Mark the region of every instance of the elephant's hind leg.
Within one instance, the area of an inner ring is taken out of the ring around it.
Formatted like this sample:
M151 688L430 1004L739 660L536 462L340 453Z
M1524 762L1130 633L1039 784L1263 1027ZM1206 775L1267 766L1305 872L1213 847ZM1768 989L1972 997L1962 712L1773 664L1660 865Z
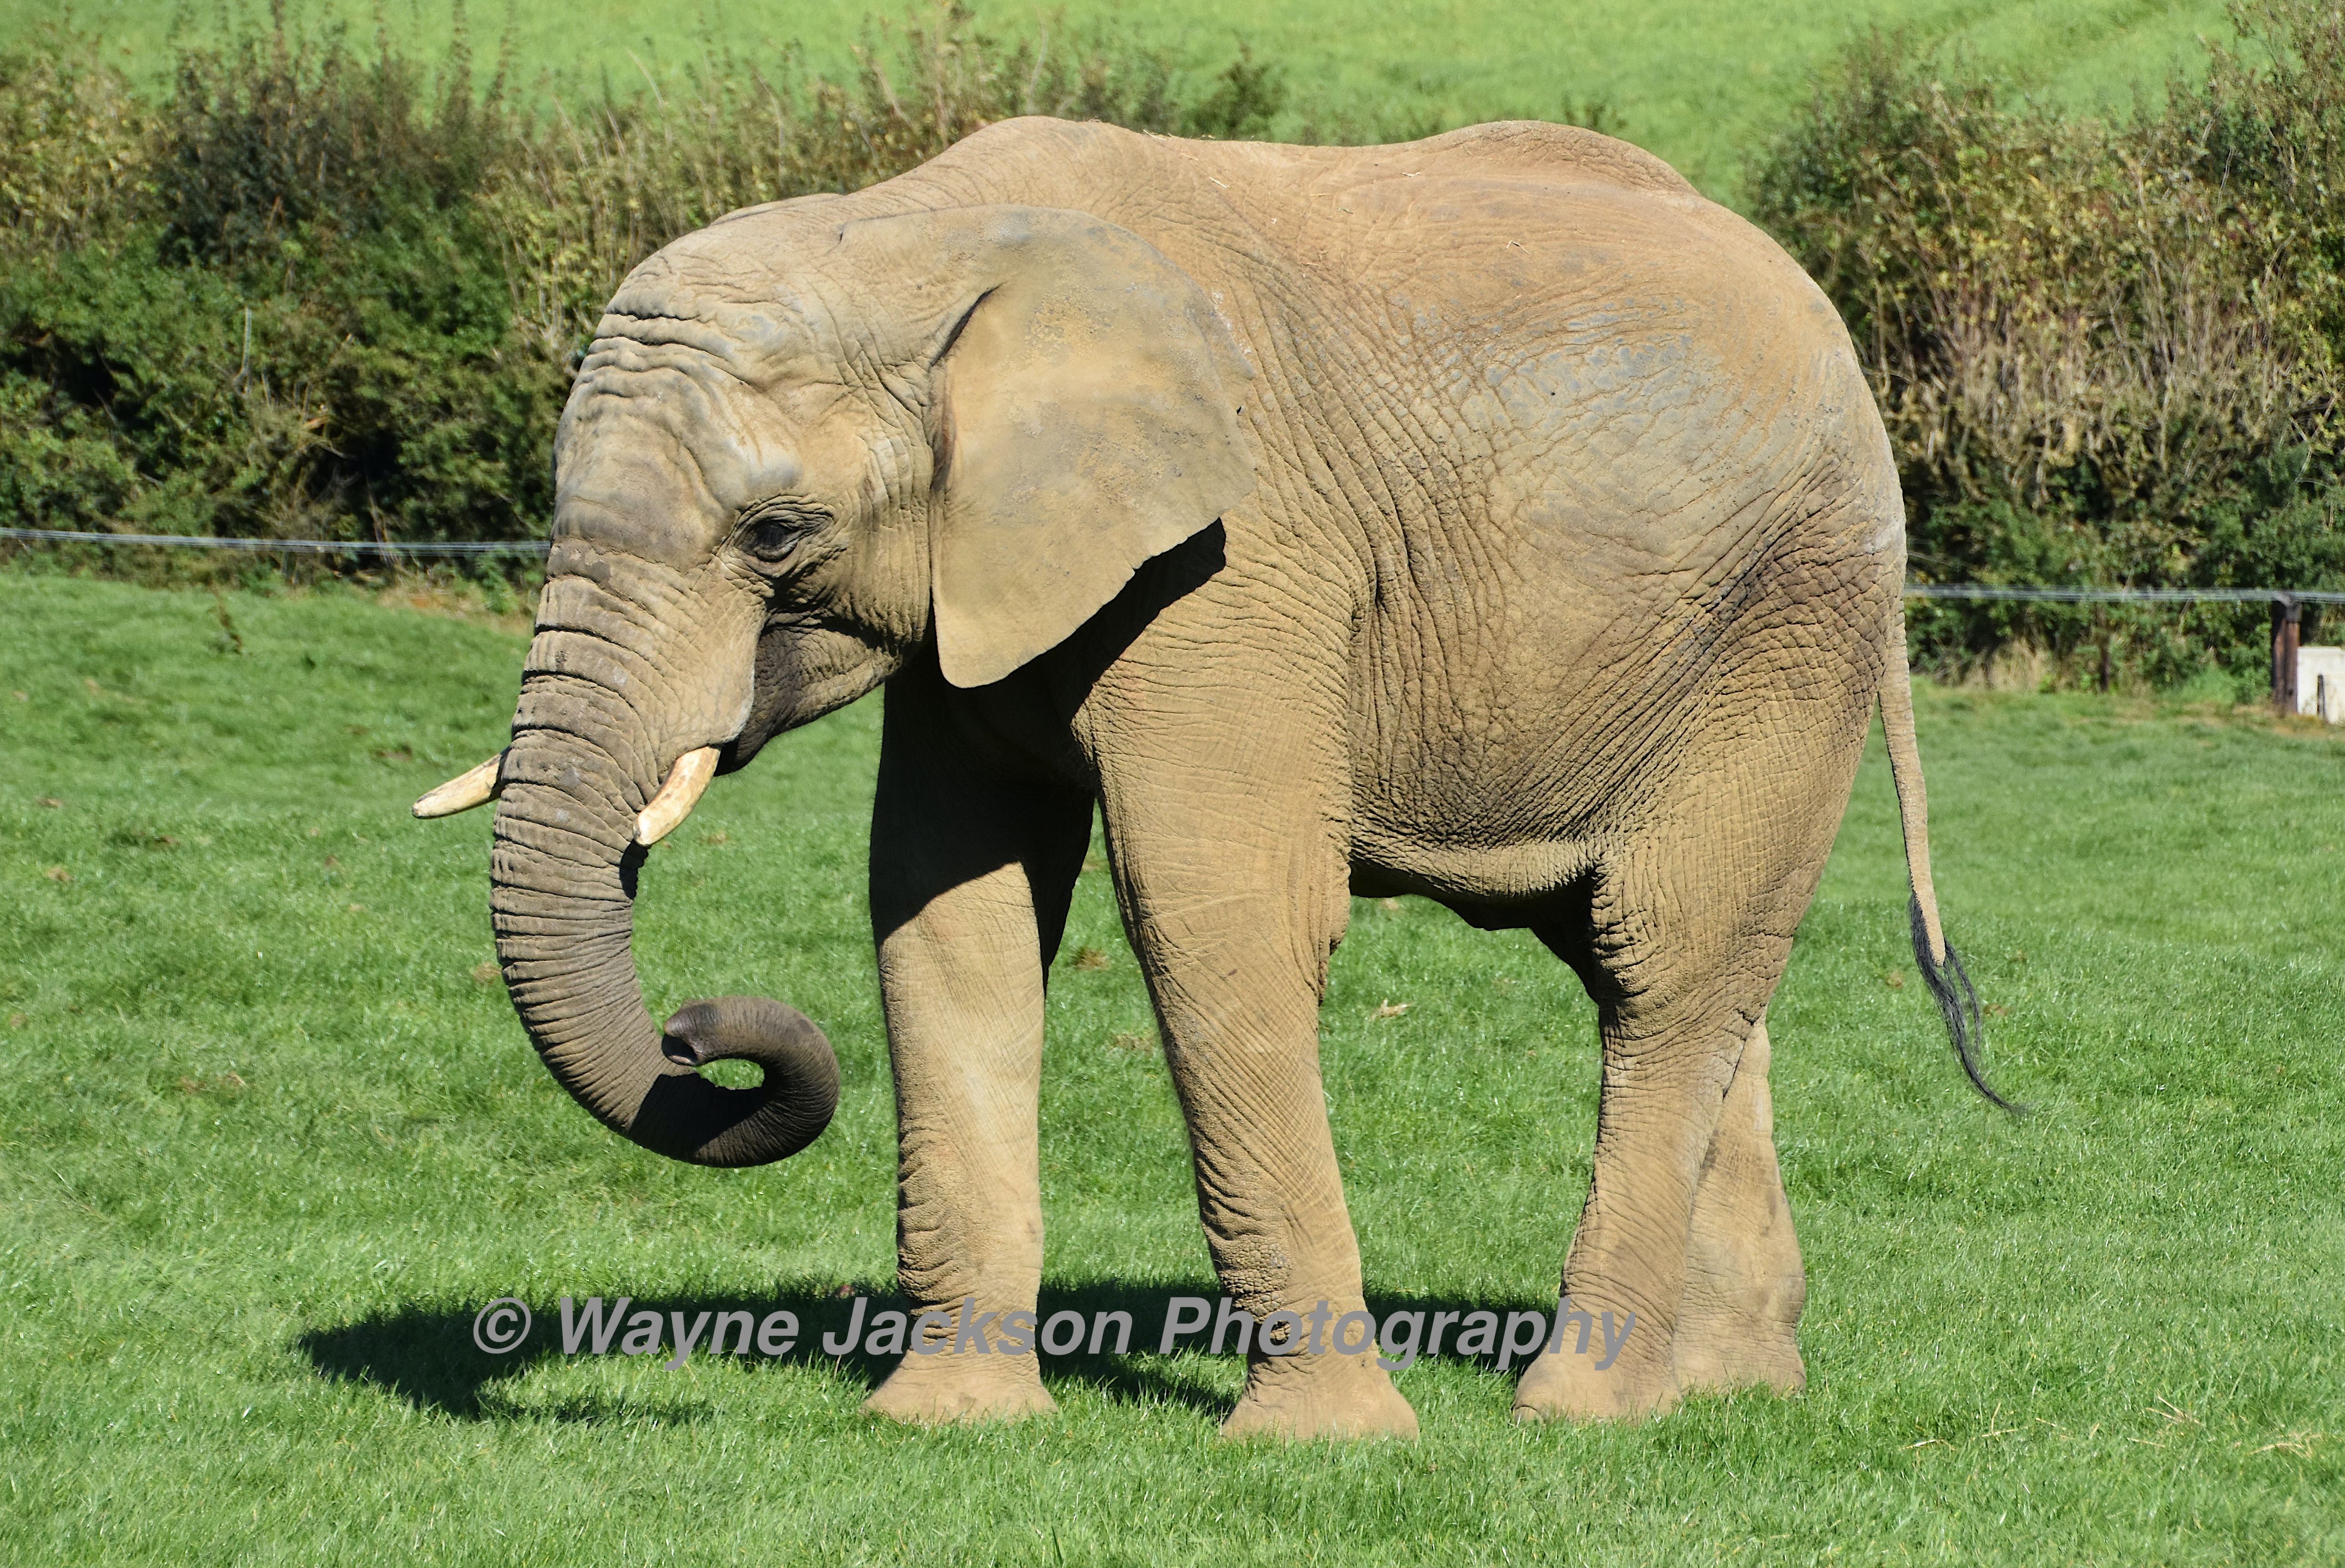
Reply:
M1674 1344L1677 1381L1683 1391L1767 1386L1787 1394L1802 1389L1806 1378L1795 1335L1806 1296L1803 1268L1775 1152L1769 1078L1770 1042L1764 1018L1752 1028L1722 1106L1694 1195L1686 1277Z
M1734 986L1714 963L1690 976L1664 959L1673 923L1599 917L1594 942L1549 940L1590 978L1599 1004L1603 1068L1591 1185L1562 1273L1566 1306L1603 1325L1594 1337L1558 1333L1525 1371L1517 1391L1516 1413L1523 1419L1635 1420L1670 1411L1680 1398L1675 1342L1688 1281L1692 1217L1707 1157L1744 1038L1764 996L1753 996L1743 1014ZM1644 926L1637 939L1624 941L1622 932Z
M1740 768L1688 783L1658 817L1596 875L1582 916L1538 933L1579 970L1599 1004L1604 1066L1591 1189L1563 1271L1572 1306L1626 1325L1609 1363L1567 1342L1534 1359L1518 1391L1519 1415L1629 1420L1672 1409L1685 1389L1752 1381L1796 1387L1801 1367L1792 1334L1803 1296L1797 1252L1771 1148L1763 1017L1825 858L1863 735L1860 713L1836 744L1812 745L1822 722L1771 726L1777 745L1747 750Z

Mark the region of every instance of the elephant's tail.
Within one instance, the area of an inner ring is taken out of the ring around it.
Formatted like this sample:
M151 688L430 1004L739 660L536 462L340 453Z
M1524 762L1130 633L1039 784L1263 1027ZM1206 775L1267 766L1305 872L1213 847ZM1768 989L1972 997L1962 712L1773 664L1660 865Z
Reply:
M1945 937L1931 877L1925 786L1916 744L1911 684L1902 607L1893 612L1890 643L1879 699L1909 870L1911 932L1917 966L1943 1015L1962 1066L1978 1091L1997 1107L2015 1115L2025 1115L2027 1108L2006 1099L1988 1083L1976 1058L1984 1037L1984 1012L1959 956Z

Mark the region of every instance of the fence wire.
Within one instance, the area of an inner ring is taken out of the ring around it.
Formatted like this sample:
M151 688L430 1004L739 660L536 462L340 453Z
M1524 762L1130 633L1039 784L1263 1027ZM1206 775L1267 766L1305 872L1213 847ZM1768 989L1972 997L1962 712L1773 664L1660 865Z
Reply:
M2345 592L2254 588L2146 589L2050 587L1966 584L1907 584L1903 590L1905 597L1941 600L2107 602L2345 602Z
M139 534L11 528L0 528L0 539L34 541L73 541L121 545L213 549L250 552L321 555L368 554L388 557L453 557L545 556L551 546L546 541L416 541L292 540Z

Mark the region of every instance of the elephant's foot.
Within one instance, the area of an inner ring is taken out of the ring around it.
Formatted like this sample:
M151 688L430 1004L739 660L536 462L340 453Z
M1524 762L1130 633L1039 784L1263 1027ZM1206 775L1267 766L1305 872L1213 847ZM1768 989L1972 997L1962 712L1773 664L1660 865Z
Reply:
M1354 1356L1327 1353L1255 1358L1250 1364L1246 1390L1219 1430L1224 1439L1272 1436L1294 1440L1378 1437L1416 1438L1418 1430L1416 1413L1370 1352Z
M864 1411L910 1424L929 1425L1013 1420L1056 1411L1057 1404L1042 1383L1034 1354L1010 1355L998 1352L983 1355L966 1353L907 1354L895 1371L863 1403Z
M1601 1351L1576 1354L1568 1341L1558 1352L1533 1356L1518 1386L1513 1413L1518 1421L1556 1420L1638 1421L1668 1412L1678 1404L1681 1393L1668 1344L1633 1346L1600 1369ZM1647 1326L1639 1321L1625 1331L1643 1331Z
M1804 1368L1796 1340L1805 1296L1803 1266L1773 1147L1771 1108L1768 1082L1771 1046L1763 1020L1755 1027L1744 1050L1706 1158L1691 1212L1685 1284L1672 1344L1678 1383L1685 1390L1723 1391L1761 1385L1791 1394L1804 1387Z
M1731 1257L1704 1259L1698 1245L1672 1344L1678 1384L1685 1391L1724 1391L1763 1385L1785 1395L1800 1391L1805 1384L1804 1364L1797 1343L1797 1326L1804 1303L1804 1280L1794 1248L1787 1270L1757 1243L1747 1243ZM1704 1268L1705 1261L1732 1267Z

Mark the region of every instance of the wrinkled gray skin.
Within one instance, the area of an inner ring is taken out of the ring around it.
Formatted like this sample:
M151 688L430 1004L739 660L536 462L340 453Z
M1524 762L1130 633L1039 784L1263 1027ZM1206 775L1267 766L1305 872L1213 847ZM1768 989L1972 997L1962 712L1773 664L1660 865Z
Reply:
M1635 148L1556 126L1487 126L1396 148L1325 149L1182 142L1043 119L1000 124L882 187L745 211L667 247L631 276L602 323L560 429L555 545L496 811L493 914L507 980L529 1034L565 1086L610 1126L676 1158L744 1165L787 1154L820 1126L824 1048L787 1008L728 997L662 1031L645 1013L630 951L634 818L681 755L711 745L737 768L772 737L888 683L870 885L900 1124L900 1284L918 1307L1030 1310L1043 1261L1035 1122L1044 985L1098 802L1128 930L1151 986L1193 1142L1200 1210L1223 1291L1251 1311L1361 1307L1360 1272L1319 1081L1315 1009L1353 894L1428 895L1480 926L1529 927L1579 973L1599 1006L1604 1082L1592 1187L1562 1274L1575 1303L1637 1323L1609 1369L1571 1351L1534 1358L1518 1399L1527 1416L1640 1417L1699 1386L1799 1385L1802 1272L1771 1145L1764 1014L1843 808L1874 703L1890 724L1927 963L1945 957L1926 875L1900 615L1903 517L1888 447L1842 326L1773 244ZM1255 1356L1228 1432L1408 1433L1416 1418L1368 1352ZM1050 1408L1032 1355L909 1355L870 1404L908 1421L1000 1416ZM718 1090L692 1064L726 1054L769 1063L763 1089Z

